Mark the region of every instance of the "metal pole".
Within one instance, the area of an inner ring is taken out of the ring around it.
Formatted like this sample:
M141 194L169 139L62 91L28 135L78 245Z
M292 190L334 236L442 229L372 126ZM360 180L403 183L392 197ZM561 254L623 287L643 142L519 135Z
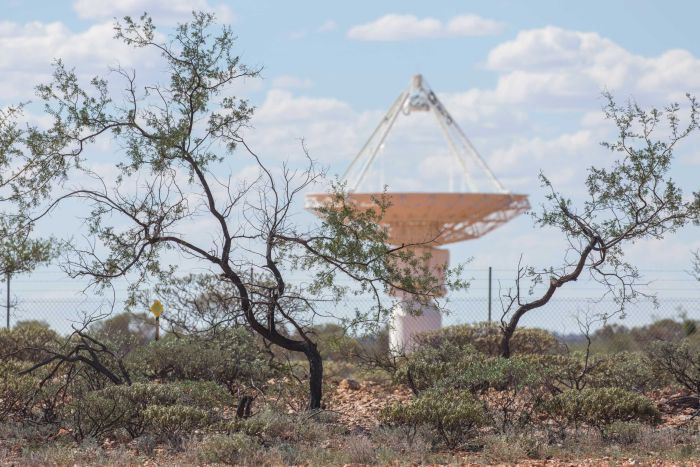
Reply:
M9 331L10 328L10 280L11 276L9 271L7 272L6 273L6 326Z
M155 318L156 325L156 329L155 340L158 341L160 337L160 331L159 316Z
M488 272L488 322L490 323L492 319L492 267L489 267Z

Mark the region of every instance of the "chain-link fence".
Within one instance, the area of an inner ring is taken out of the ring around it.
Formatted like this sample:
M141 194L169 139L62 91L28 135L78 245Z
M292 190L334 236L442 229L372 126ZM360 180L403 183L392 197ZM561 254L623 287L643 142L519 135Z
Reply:
M561 335L581 333L581 324L594 317L593 329L603 325L602 316L611 316L607 323L634 327L643 326L662 319L688 319L700 321L700 296L694 297L659 297L656 306L651 300L643 300L627 305L624 315L620 315L618 305L612 300L603 300L593 297L554 297L543 307L527 313L520 322L522 326L542 328ZM27 299L18 301L11 309L11 325L27 320L38 320L46 322L61 334L70 332L71 326L83 323L87 317L104 318L122 311L117 303L116 307L108 300L90 298L81 300L69 299ZM489 301L487 297L454 296L448 300L442 319L443 326L481 322L487 321L489 316ZM373 303L370 299L349 299L338 304L324 303L317 305L320 316L352 317L354 310L369 310ZM491 319L498 322L501 318L500 302L492 302Z

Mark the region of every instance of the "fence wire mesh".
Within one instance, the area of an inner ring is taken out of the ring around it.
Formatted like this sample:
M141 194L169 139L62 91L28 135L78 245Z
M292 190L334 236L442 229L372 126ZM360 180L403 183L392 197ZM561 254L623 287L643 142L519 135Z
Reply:
M664 319L676 320L687 319L700 321L700 297L659 297L656 306L652 301L642 300L628 305L624 316L617 314L618 306L613 300L601 300L597 297L554 297L548 304L525 315L521 321L522 326L542 328L560 335L581 334L581 321L585 321L585 316L597 316L608 315L613 317L605 322L597 321L593 324L592 330L605 324L619 324L628 327L639 327ZM121 312L119 306L113 306L110 301L102 299L67 299L28 299L20 300L11 307L10 322L12 326L21 321L34 320L45 321L54 329L61 333L69 333L72 326L82 324L87 317L105 318ZM474 323L488 321L489 298L480 297L456 296L449 299L442 320L443 326ZM347 299L339 304L327 303L319 305L319 314L343 317L352 315L355 309L368 310L373 304L372 299ZM492 303L492 320L498 322L501 316L499 303Z

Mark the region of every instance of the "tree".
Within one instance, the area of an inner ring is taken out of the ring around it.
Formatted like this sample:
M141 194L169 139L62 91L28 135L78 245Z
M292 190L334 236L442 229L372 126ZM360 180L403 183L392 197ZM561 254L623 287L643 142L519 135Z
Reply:
M147 309L154 297L158 297L162 302L167 304L167 312L161 318L176 335L202 333L213 335L231 328L245 326L245 319L238 303L238 293L231 282L219 275L211 274L188 274L181 277L173 277L163 282L156 284L153 290L146 290L138 296L136 302L133 306L133 311Z
M690 273L696 280L700 281L700 250L696 250L696 251L691 253L692 257L691 261L692 269Z
M57 194L47 191L41 209L15 195L21 209L33 223L68 200L83 201L91 207L86 219L90 242L70 247L65 267L72 277L88 277L95 287L107 287L118 278L131 278L134 301L140 286L151 280L162 281L173 276L182 257L207 268L229 284L234 293L232 310L243 315L247 326L274 345L305 355L309 365L309 409L321 407L323 367L318 347L308 330L314 325L320 301L338 303L347 293L369 293L376 299L370 310L356 310L348 324L376 323L389 313L382 297L391 288L411 293L421 300L435 300L443 285L423 259L417 257L405 246L391 247L380 221L389 201L379 196L372 207L362 210L348 201L342 186L334 185L331 203L319 208L323 220L307 229L295 224L292 215L295 199L306 189L324 178L310 158L298 169L284 163L280 169L269 169L242 137L254 112L248 102L231 95L235 80L257 77L259 71L242 65L233 52L234 37L227 26L212 34L214 16L196 12L192 21L178 26L170 39L159 42L152 21L145 14L139 22L128 17L115 26L116 36L130 46L158 51L167 80L141 85L135 71L118 67L113 72L126 88L115 92L106 78L94 77L86 88L76 73L57 61L52 82L37 89L52 124L49 129L30 127L21 137L22 150L14 157L25 162L22 175L9 183L13 193L25 193L43 179L48 184L67 179L78 185ZM120 175L112 182L91 172L85 150L93 141L110 139L123 149L126 157L117 166ZM233 157L246 158L258 167L258 178L236 185L230 176ZM205 218L212 221L205 236L188 235L188 223ZM313 274L308 284L293 285L287 279L291 271L300 269ZM342 275L353 280L353 288L339 285L336 278ZM446 282L459 287L460 282L448 271ZM89 174L97 182L89 183L73 174ZM167 254L177 254L179 259L167 262ZM289 328L299 337L290 337Z
M6 287L6 327L10 329L11 301L11 278L18 274L31 272L39 266L47 264L53 260L59 252L58 243L53 239L31 239L30 235L33 229L31 224L23 225L3 215L0 219L0 275L4 276Z
M121 356L125 356L136 348L146 345L154 340L156 323L153 317L144 312L140 313L136 313L122 312L105 319L94 322L88 327L88 331L91 336L111 346L115 352Z
M520 320L526 313L546 305L560 287L577 280L585 271L605 288L605 295L613 297L621 314L629 302L644 294L638 289L639 271L624 259L623 253L626 246L641 240L659 239L691 222L697 223L700 218L700 192L695 192L690 199L684 199L682 191L674 182L669 173L675 147L682 140L698 129L698 103L689 95L689 122L681 126L678 104L672 104L662 111L656 109L644 110L633 102L622 108L617 105L611 95L606 93L605 117L617 124L618 140L612 143L603 143L604 147L621 156L608 168L591 167L586 178L587 200L578 208L560 192L556 191L551 182L541 173L540 178L544 187L549 191L547 198L548 203L539 214L535 214L536 224L542 227L552 227L562 232L569 244L562 267L538 271L531 267L519 266L515 286L505 294L502 328L501 355L506 357L510 356L510 340ZM528 300L522 293L522 282L528 278L531 282L529 295L533 295L536 287L543 284L546 290L537 298ZM654 139L654 133L665 121L668 127L667 140Z

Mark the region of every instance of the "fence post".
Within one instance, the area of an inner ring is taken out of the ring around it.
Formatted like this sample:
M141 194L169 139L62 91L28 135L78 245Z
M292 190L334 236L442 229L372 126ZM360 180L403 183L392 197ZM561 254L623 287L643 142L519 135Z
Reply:
M10 281L11 275L9 271L7 271L6 274L6 327L9 331L11 326L10 321L10 305L11 307L10 300Z
M491 323L492 317L492 267L489 267L488 272L488 322Z

